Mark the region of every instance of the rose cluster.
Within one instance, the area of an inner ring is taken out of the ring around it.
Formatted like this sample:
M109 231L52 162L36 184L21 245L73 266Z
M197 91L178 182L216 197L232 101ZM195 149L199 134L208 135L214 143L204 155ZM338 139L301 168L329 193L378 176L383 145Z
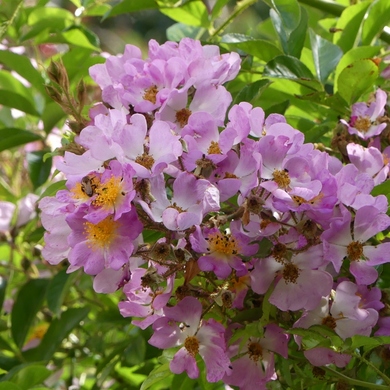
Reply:
M109 57L105 63L92 66L89 74L102 89L102 101L90 110L90 123L74 138L83 154L67 152L56 167L67 177L66 189L41 200L42 224L46 230L43 256L52 265L68 259L70 273L80 268L94 277L94 290L107 294L123 288L124 299L119 305L120 313L142 329L152 326L153 334L148 343L162 349L180 347L170 364L171 371L178 374L186 371L190 379L199 377L198 354L204 360L208 382L222 381L243 389L265 389L266 383L276 379L275 354L288 358L288 343L296 343L309 361L316 366L332 363L344 367L352 357L347 352L328 347L307 349L299 336L290 339L288 330L319 325L328 327L343 339L357 335L390 334L390 317L378 317L384 306L380 289L376 287L379 265L389 262L390 242L380 242L390 224L387 199L384 195L372 196L373 188L388 179L390 151L382 149L380 137L386 126L382 121L388 95L378 88L374 102L354 104L350 121L342 121L343 131L335 135L334 143L342 146L343 163L337 158L304 141L304 134L290 126L282 115L272 114L266 118L262 109L245 102L230 107L233 98L222 84L235 78L240 68L240 57L237 53L220 54L218 47L186 38L179 43L150 41L148 58L144 61L138 48L128 44L123 55Z

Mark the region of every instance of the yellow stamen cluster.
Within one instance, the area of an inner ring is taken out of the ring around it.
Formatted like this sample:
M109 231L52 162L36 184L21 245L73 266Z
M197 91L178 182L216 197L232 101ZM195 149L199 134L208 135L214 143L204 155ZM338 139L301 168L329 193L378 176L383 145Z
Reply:
M285 170L275 170L273 173L273 179L281 189L288 189L289 186L291 182L288 172Z
M258 362L262 357L263 350L261 346L258 342L249 342L248 347L249 358L255 362Z
M196 336L189 336L185 339L184 346L185 348L191 356L195 358L199 351L199 342Z
M363 132L367 132L370 128L372 124L371 121L369 117L365 116L366 117L358 117L355 122L353 127L354 127L360 131Z
M156 96L158 92L158 89L156 85L154 85L150 87L146 89L145 88L145 92L143 96L143 99L149 101L153 104L157 103L156 102Z
M176 112L176 120L179 124L182 128L183 127L186 125L187 125L188 121L189 118L192 113L191 110L187 109L188 108L184 108Z
M110 245L115 237L116 236L116 232L119 226L119 221L114 221L111 215L96 224L89 222L84 222L84 232L88 241L88 246L92 249L103 248Z
M209 247L208 249L211 253L215 252L226 255L236 255L239 250L239 246L236 240L229 234L223 234L220 232L216 232L209 235L208 238Z
M207 151L208 154L222 154L222 152L219 146L218 142L212 141Z
M143 166L148 169L151 169L155 161L153 157L145 153L144 153L141 155L136 157L135 162Z
M347 252L348 258L352 261L359 261L363 256L363 246L360 242L356 241L352 241L347 247Z
M272 255L275 259L278 263L279 262L283 263L287 256L287 248L284 244L280 243L278 243L273 247L272 251Z
M106 182L101 184L95 189L95 193L97 196L93 203L95 206L100 207L108 205L111 206L116 202L119 195L125 195L121 191L121 178L113 176Z

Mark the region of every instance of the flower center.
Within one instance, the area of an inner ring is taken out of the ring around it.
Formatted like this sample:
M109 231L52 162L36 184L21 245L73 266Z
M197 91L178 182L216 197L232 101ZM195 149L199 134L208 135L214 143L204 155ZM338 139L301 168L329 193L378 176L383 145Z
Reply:
M298 277L299 277L300 271L300 270L295 264L291 263L286 263L283 269L283 277L285 281L286 285L288 283L293 283L295 284Z
M324 317L321 324L324 325L333 330L336 328L336 321L333 317L329 315L330 316Z
M291 181L287 170L275 170L273 173L273 177L274 181L278 184L279 188L286 189L288 189L289 186Z
M261 345L257 342L250 342L248 345L248 351L250 359L256 362L260 359L262 358L262 350L263 352Z
M153 157L145 153L144 153L141 155L136 157L135 162L143 166L148 169L151 169L155 161Z
M287 252L287 248L284 244L280 243L277 243L273 248L272 252L272 256L274 257L277 262L283 262L286 257Z
M353 126L357 129L362 132L366 132L370 129L371 125L371 121L369 117L365 116L366 117L358 117L355 121L354 125Z
M173 208L176 210L180 213L184 212L185 210L183 209L174 202L171 206L168 207Z
M208 149L207 153L210 154L222 154L222 152L219 146L218 142L212 141L211 142L210 147Z
M89 222L84 222L84 232L88 241L88 247L92 249L100 248L100 249L110 245L114 238L115 238L116 232L119 226L119 221L114 221L111 215L96 224Z
M229 234L222 234L221 232L211 233L208 237L209 247L210 252L216 252L227 255L235 255L238 253L239 247L235 239Z
M145 92L142 99L150 101L153 104L157 103L156 102L156 96L158 92L158 89L156 85L154 85L150 87L146 89L145 88Z
M194 336L189 336L185 339L184 346L185 348L191 356L195 358L199 351L199 343L198 339Z
M184 108L176 112L176 120L179 124L182 128L183 127L186 125L187 125L188 121L189 118L192 113L191 110L187 109L188 108Z
M360 242L356 241L352 241L347 247L347 252L348 258L352 261L356 261L360 260L363 256L363 246Z
M93 202L94 205L98 207L100 206L111 205L115 203L117 199L119 194L125 195L121 191L121 184L122 178L118 177L112 176L108 181L99 185L95 190L95 192L97 195L96 199Z

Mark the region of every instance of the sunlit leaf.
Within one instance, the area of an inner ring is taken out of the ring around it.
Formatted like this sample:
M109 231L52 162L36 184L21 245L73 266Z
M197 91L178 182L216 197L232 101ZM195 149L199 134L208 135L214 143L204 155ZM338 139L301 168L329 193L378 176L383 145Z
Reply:
M367 11L363 22L362 31L362 37L361 37L363 45L370 45L375 38L377 36L381 34L384 27L390 23L390 1L386 0L375 0L370 6Z
M210 26L210 22L208 18L208 14L207 9L204 3L200 0L196 0L185 4L179 7L169 8L163 8L159 11L172 19L178 22L190 25L191 26L208 28Z
M338 93L350 104L355 103L361 95L371 88L378 76L378 67L371 59L360 59L355 61L344 69L339 75L336 81L337 89Z
M364 1L357 4L352 5L346 8L343 12L336 25L336 31L333 36L333 43L338 45L344 52L344 53L351 49L358 41L359 37L359 33L360 27L367 9L370 4L370 1Z
M204 30L202 29L204 28L191 26L181 23L175 23L167 29L167 38L172 41L179 42L182 38L189 37L194 39L200 35L200 31Z
M335 80L337 80L340 73L344 69L355 61L354 60L371 58L379 54L380 50L380 46L360 46L362 47L357 47L350 50L343 55L336 67L335 76ZM337 84L335 90L337 93Z
M166 378L167 378L172 375L172 374L169 368L169 362L164 364L156 367L149 375L142 384L140 390L146 390L150 388L153 384L157 383Z
M113 7L104 17L105 18L116 16L121 14L135 12L148 9L154 9L159 8L155 0L124 0Z

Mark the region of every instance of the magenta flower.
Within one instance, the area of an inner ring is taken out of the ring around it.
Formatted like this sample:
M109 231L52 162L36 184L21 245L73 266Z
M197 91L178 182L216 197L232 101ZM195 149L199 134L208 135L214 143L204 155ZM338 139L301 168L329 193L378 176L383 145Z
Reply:
M289 261L287 247L280 243L275 246L274 253L274 257L270 257L263 259L257 259L254 263L254 268L251 274L251 284L253 291L259 294L265 294L272 282L275 280L275 287L268 301L283 311L291 310L294 311L304 308L310 310L316 308L322 297L329 294L332 288L333 282L332 277L328 272L317 269L327 263L324 260L321 245L314 246L303 252L293 255Z
M344 367L348 364L351 359L351 355L341 353L325 347L317 347L309 350L304 350L304 355L309 362L314 366L323 366L329 364L333 364L340 368Z
M126 295L127 299L126 301L119 302L119 307L121 315L125 317L139 317L143 319L139 320L133 320L132 323L142 329L145 329L159 318L163 316L163 310L170 299L173 288L174 275L168 276L166 288L159 287L155 287L154 283L157 285L163 278L154 267L148 269L142 268L138 268L132 271L131 280L124 286L123 291Z
M362 335L369 336L378 319L378 312L372 308L363 309L360 307L361 299L358 293L358 286L350 281L343 281L337 286L331 306L328 297L323 297L318 307L310 311L305 311L301 318L294 324L294 327L308 328L314 324L324 325L335 331L343 339L357 335Z
M181 347L170 363L170 368L173 373L178 374L186 371L189 377L195 380L199 375L199 369L196 362L197 355L199 354L205 362L207 382L217 382L225 375L231 373L230 361L226 354L226 347L224 337L225 328L219 323L212 319L205 321L201 320L202 310L202 305L196 298L190 297L186 297L174 307L168 307L164 309L165 316L156 320L153 325L154 334L149 341L151 345L163 349L171 348L177 346Z
M234 268L237 276L244 276L247 272L245 265L239 255L246 256L251 256L257 252L258 244L250 244L250 238L237 230L232 222L231 227L233 229L231 233L222 233L218 228L207 229L201 230L200 226L196 226L196 231L190 236L190 240L193 250L200 253L206 253L198 259L198 266L203 271L213 271L218 278L223 279L228 277Z
M88 274L95 275L99 273L105 268L111 268L118 271L122 266L128 263L129 259L133 252L134 246L133 242L142 231L142 224L138 219L135 210L131 208L130 212L123 214L119 219L115 220L111 215L96 224L86 221L84 213L80 212L67 216L66 221L72 230L67 242L71 248L68 258L72 271L84 266L84 271Z
M266 382L276 379L274 356L274 351L287 359L288 355L288 351L287 347L289 336L284 333L283 330L276 325L271 323L266 326L264 334L262 338L254 337L250 337L245 345L241 343L237 342L230 346L228 352L231 358L237 355L242 357L233 360L231 364L232 368L231 374L225 375L223 381L230 385L238 386L241 390L262 389L266 389Z
M348 133L357 135L365 140L378 135L386 128L386 123L382 123L378 122L378 118L384 115L384 111L387 101L387 93L378 88L376 94L376 100L369 105L363 102L355 103L352 107L352 114L349 123L344 120L340 121L348 127Z
M390 224L390 217L383 213L373 206L366 206L359 208L356 212L353 226L353 230L351 233L351 222L352 218L350 213L345 207L341 207L342 219L336 219L330 224L330 228L325 231L322 236L324 247L324 256L332 262L336 272L340 271L341 265L345 256L350 260L350 271L354 276L357 283L367 285L375 282L378 276L377 270L373 266L379 265L389 262L389 258L390 242L383 243L378 245L365 245L367 241L378 233L386 229Z

